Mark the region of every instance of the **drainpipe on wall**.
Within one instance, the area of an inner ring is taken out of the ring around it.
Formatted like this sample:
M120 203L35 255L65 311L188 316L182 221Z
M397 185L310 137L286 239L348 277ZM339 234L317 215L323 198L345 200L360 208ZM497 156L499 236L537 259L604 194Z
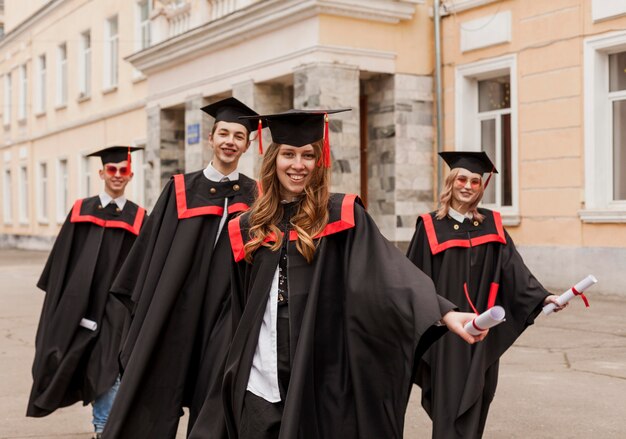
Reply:
M434 24L435 56L435 84L436 106L436 130L437 152L443 151L443 132L442 128L443 120L443 111L442 86L441 57L440 12L440 0L434 0L433 10ZM436 189L433 195L435 200L438 200L438 194L442 185L443 166L442 161L435 157L437 165L437 182Z

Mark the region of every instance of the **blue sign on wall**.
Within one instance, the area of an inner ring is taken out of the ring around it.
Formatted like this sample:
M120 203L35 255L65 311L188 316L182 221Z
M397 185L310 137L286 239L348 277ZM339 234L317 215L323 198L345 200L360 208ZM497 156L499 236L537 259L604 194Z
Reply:
M195 144L199 143L200 139L200 127L199 123L195 123L187 126L187 144Z

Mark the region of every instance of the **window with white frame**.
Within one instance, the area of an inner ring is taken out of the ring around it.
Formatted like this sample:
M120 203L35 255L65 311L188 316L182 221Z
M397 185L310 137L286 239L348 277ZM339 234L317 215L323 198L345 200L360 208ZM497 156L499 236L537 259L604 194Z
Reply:
M104 89L110 89L116 87L118 83L118 52L119 48L118 27L118 17L114 16L106 20L105 31L105 43L104 52L105 56L104 63Z
M44 223L48 223L48 210L49 206L48 197L48 168L46 162L40 162L38 166L38 170L37 195L37 213L39 222Z
M64 221L69 209L69 192L68 183L69 185L68 176L68 160L63 158L57 161L57 165L56 204L56 212L57 222L61 223Z
M21 224L27 224L29 221L29 198L28 169L27 165L21 165L19 169L19 186L18 190L19 194L19 201L18 205L19 209L19 220Z
M137 20L138 38L139 44L138 49L141 50L148 48L150 45L151 40L150 17L150 1L147 0L137 1Z
M585 208L579 212L581 217L585 222L626 222L626 32L622 31L585 39L584 52L585 142Z
M485 151L494 163L499 173L493 175L483 198L483 204L501 211L505 224L518 224L517 161L517 149L516 75L516 60L514 56L509 56L458 67L456 74L456 90L455 119L456 123L455 142L457 150L476 151Z
M612 121L612 140L611 144L612 154L612 201L626 201L626 49L625 51L609 55L609 89L608 98L611 103Z
M89 97L91 94L91 72L92 68L91 55L92 51L91 46L91 31L86 31L80 34L79 55L79 98Z
M67 46L65 42L57 47L56 90L56 105L59 107L65 106L67 102L68 77L67 76Z
M12 94L13 90L12 85L12 77L11 72L7 72L4 77L4 101L3 122L5 126L9 126L11 122L12 108Z
M79 183L79 196L84 198L90 195L91 180L90 163L90 157L85 154L81 154L79 162L80 162Z
M35 102L35 109L36 113L40 114L45 112L46 106L46 79L47 73L46 60L46 56L47 55L43 54L37 57L37 63L36 83Z
M477 119L479 124L480 140L481 149L486 152L496 166L499 178L492 178L483 198L483 203L500 206L512 206L511 155L511 117L510 94L510 75L504 75L493 78L478 80L478 108Z
M27 72L27 64L22 64L19 69L19 87L18 110L18 120L25 120L27 115L27 89L28 85Z
M3 182L3 219L5 224L12 224L12 185L11 170L6 167L4 171Z

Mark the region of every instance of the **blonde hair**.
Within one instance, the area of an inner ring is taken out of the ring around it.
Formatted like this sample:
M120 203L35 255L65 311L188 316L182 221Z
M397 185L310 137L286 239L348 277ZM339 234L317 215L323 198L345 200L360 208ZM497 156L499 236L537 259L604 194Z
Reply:
M452 199L452 195L454 183L459 173L459 168L455 168L450 171L445 180L443 189L440 194L439 201L439 207L436 213L436 219L442 219L447 216L451 207ZM478 212L478 205L482 199L484 191L483 181L481 177L480 187L473 203L469 207L468 212L471 213L474 219L482 223L485 217L485 216Z
M276 161L281 145L272 143L264 154L260 176L261 193L250 209L249 220L249 233L252 239L244 245L245 257L248 262L252 262L252 254L261 246L265 246L276 252L282 244L281 232L278 226L283 216L284 210L281 200L281 185L278 179L276 167ZM309 183L305 187L302 201L299 204L297 211L290 221L291 226L297 234L296 248L301 253L308 263L312 262L316 248L314 237L324 229L328 222L328 209L330 177L330 169L323 166L315 166L310 177ZM314 150L316 164L322 155L322 140L311 144ZM269 235L275 235L275 243L264 242Z

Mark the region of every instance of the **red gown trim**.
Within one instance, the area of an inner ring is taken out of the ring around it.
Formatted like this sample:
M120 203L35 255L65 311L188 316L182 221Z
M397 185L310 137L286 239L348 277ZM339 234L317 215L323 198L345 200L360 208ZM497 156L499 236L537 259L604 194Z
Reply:
M450 240L440 243L437 238L432 217L430 214L425 214L421 215L431 251L433 255L453 247L462 247L467 248L480 245L487 243L494 242L505 244L506 240L500 214L500 212L492 211L497 234L489 234L470 239L456 239Z
M213 215L222 216L224 212L223 206L204 206L193 208L187 208L186 187L184 179L184 174L178 174L174 176L175 192L178 218L182 219L205 215ZM249 209L248 205L244 203L235 203L228 206L228 213L230 214L245 211Z
M354 211L354 205L357 195L355 194L346 194L342 201L341 212L341 216L339 220L330 223L320 232L313 239L317 239L347 230L355 226ZM228 222L228 224L231 246L236 263L245 258L244 243L240 225L240 216ZM289 234L289 240L293 241L297 240L297 232L292 230ZM276 240L275 234L270 234L265 238L264 242L272 242Z
M495 304L496 299L499 289L499 284L494 282L492 282L490 287L488 299L487 308L488 309L492 308Z
M83 199L79 199L74 204L70 220L72 223L85 222L89 222L105 228L120 228L128 231L138 236L146 212L143 208L138 206L138 210L136 214L134 222L132 225L122 221L110 220L106 220L90 215L83 215L79 212L82 206Z

